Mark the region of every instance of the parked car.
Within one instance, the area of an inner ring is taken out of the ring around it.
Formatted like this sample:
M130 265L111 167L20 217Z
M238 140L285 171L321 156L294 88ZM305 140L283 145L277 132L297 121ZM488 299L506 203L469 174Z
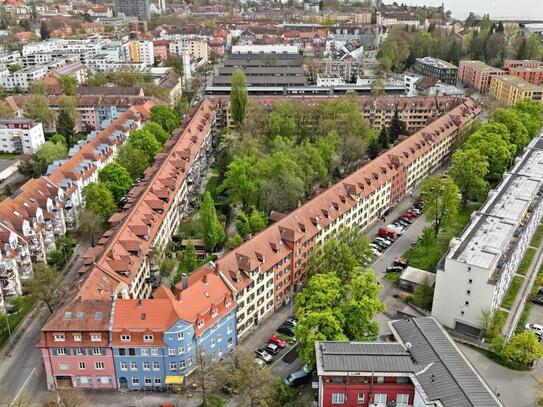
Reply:
M264 361L264 362L269 363L273 360L273 359L272 355L271 355L263 349L261 348L259 348L255 350L256 355Z
M276 355L280 350L280 348L276 345L272 343L268 343L264 348L265 351L271 355Z
M373 247L371 247L371 249L373 253L376 257L380 257L381 256L381 252L376 249Z
M543 295L538 295L540 296L536 296L531 299L531 302L535 304L543 305Z
M374 242L378 244L384 245L385 247L389 247L391 244L392 243L387 240L382 239L384 238L375 238L373 242Z
M285 379L285 383L290 387L295 387L308 383L311 379L311 375L304 371L305 370L301 370L291 374Z
M395 266L399 266L403 268L405 268L409 265L408 264L407 260L402 257L397 257L394 261L393 265Z
M386 227L394 230L397 234L398 235L402 235L404 232L404 227L400 225L391 224Z
M273 344L277 346L282 349L286 347L287 343L283 340L279 338L280 337L274 335L269 339L269 343Z
M411 221L413 220L407 217L403 216L398 219L402 221L403 221L409 224L412 224L413 221Z
M374 240L371 244L376 246L382 251L386 250L388 247L389 246L381 242L377 241Z
M387 238L381 237L376 237L375 240L380 241L386 244L390 245L394 242L393 241Z
M541 337L543 334L543 326L539 324L532 324L528 323L530 324L526 324L525 329L526 330L536 333L537 335Z
M397 236L397 232L394 230L390 228L379 228L378 233L379 236L388 238L393 239L395 239Z
M289 317L289 318L285 320L284 324L287 324L293 326L293 327L297 325L297 320L293 317Z
M292 337L296 336L295 335L294 328L290 325L286 324L282 324L277 330L278 333L282 334Z
M412 212L418 216L422 213L422 210L418 208L414 207L409 210L411 212Z
M406 227L410 224L408 222L403 219L399 219L401 218L397 219L394 223L394 224L398 224L404 227Z
M403 267L399 266L390 266L386 268L386 272L388 273L395 272L401 272L405 269Z
M411 219L415 219L417 216L418 215L411 211L407 211L401 216L404 217Z
M376 250L379 254L380 255L383 250L384 249L380 246L374 243L370 243L369 246L374 250L374 254Z
M263 361L263 360L259 358L255 358L255 363L258 368L263 368L266 364L267 363Z

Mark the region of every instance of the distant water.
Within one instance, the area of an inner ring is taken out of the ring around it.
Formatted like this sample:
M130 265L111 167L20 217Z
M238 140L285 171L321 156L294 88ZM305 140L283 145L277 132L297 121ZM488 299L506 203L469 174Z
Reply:
M480 15L487 13L494 19L518 19L543 20L543 0L453 0L444 0L445 10L451 10L454 18L465 19L470 11ZM404 3L408 5L417 6L425 5L432 6L440 6L443 0L395 0L399 4ZM394 0L384 0L384 4L391 4Z

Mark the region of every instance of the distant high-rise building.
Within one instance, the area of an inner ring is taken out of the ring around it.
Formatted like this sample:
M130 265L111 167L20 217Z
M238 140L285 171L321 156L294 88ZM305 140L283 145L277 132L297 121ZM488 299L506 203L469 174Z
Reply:
M116 12L119 13L124 13L128 17L136 17L142 21L148 20L150 16L150 4L149 0L115 0Z

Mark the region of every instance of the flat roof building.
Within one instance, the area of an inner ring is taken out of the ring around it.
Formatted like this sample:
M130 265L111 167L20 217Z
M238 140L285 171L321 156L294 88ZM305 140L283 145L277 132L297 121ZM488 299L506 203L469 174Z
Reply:
M543 66L539 66L537 67L517 67L509 69L509 75L513 76L518 77L532 84L537 85L543 85Z
M432 315L447 327L469 335L477 336L481 334L481 318L483 309L493 313L500 305L539 222L543 213L543 201L540 196L543 185L543 134L531 142L522 156L518 158L514 167L505 176L496 189L490 192L487 200L480 210L473 214L471 221L460 236L451 240L449 251L438 265L432 311Z
M486 93L490 85L490 81L493 76L505 75L506 71L492 67L480 61L474 60L462 60L459 65L458 72L458 80L481 93Z
M496 76L491 78L489 90L489 95L497 99L500 104L507 106L512 106L517 102L523 100L531 100L536 101L541 104L543 101L543 86L539 85L535 85L520 78L520 77L504 75L506 76Z
M458 67L446 61L437 58L427 57L422 58L417 58L413 68L415 72L421 75L428 76L438 79L444 83L452 85L456 83L457 77Z

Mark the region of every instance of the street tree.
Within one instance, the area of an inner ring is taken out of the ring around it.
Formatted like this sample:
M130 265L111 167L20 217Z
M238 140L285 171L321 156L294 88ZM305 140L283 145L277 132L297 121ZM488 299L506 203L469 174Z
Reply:
M246 77L242 69L236 69L232 76L230 98L230 112L234 123L238 126L243 123L248 103L248 94Z
M93 248L97 239L100 237L104 230L104 223L102 218L97 214L93 211L85 207L79 214L77 236L82 239L89 240Z
M120 147L116 160L116 162L123 166L129 173L131 178L135 180L142 177L144 172L148 166L148 158L146 154L131 144L126 144Z
M217 386L217 382L215 378L215 373L213 367L212 355L205 352L205 349L200 345L196 346L195 365L195 369L191 375L192 378L196 386L200 391L202 395L202 406L207 406L208 398L210 394Z
M238 232L241 236L247 236L252 233L251 232L251 227L249 222L249 218L245 212L241 211L237 214L236 219L236 228Z
M52 127L55 121L55 117L49 106L48 100L45 96L41 95L32 95L27 103L25 116L36 120L42 123L44 128L48 129Z
M434 229L434 233L436 240L442 226L446 225L456 213L458 211L459 197L459 192L458 188L452 179L449 177L434 176L424 180L421 187L421 195L425 205L423 210L426 218L431 223Z
M144 127L143 128L148 131L152 134L160 144L164 144L166 141L170 139L171 135L165 130L163 128L160 124L151 121L151 122L146 123Z
M26 283L29 291L29 294L35 299L39 301L43 301L52 315L54 309L59 303L63 295L63 291L60 283L59 272L54 268L44 263L38 263L35 267L33 278Z
M111 192L116 202L119 202L120 199L128 193L132 185L133 181L128 172L124 167L117 163L113 162L106 165L98 174L99 181L105 185Z
M342 282L347 283L351 281L357 271L360 267L360 263L356 256L352 253L348 245L341 242L334 236L325 241L321 246L316 249L310 257L307 264L307 272L309 276L330 272L337 276Z
M327 273L317 274L311 277L302 291L297 294L296 298L296 314L299 318L308 313L327 310L336 308L344 296L346 288L340 278L333 274L326 272Z
M67 157L68 151L67 147L63 144L58 144L51 141L46 141L39 149L35 154L38 159L44 161L48 165L53 163L54 161L63 159Z
M347 227L343 226L334 235L338 240L339 242L347 245L351 252L358 261L361 268L368 267L375 257L374 253L369 244L370 242L367 236L363 233L361 229L357 227Z
M163 129L165 131L170 134L179 126L180 119L178 113L173 109L165 105L156 105L151 108L151 121L156 123L160 125Z
M379 325L374 321L374 317L380 312L385 310L384 305L377 298L380 288L375 275L370 269L364 269L354 278L349 285L348 294L341 305L342 314L345 315L345 321L343 331L346 336L351 340L365 341L370 340L375 340L379 332Z
M109 218L115 211L117 207L113 195L106 185L99 183L92 183L83 188L83 196L86 208L95 213L101 220L105 224Z
M147 158L147 164L150 164L153 160L156 154L163 148L151 132L142 129L131 131L128 139L128 143L143 152L144 152Z
M46 95L47 91L47 89L43 82L36 80L32 82L31 81L29 92L33 95Z
M201 234L208 252L212 252L216 247L224 241L225 237L225 233L221 224L218 220L214 202L209 191L206 191L200 206L199 212L201 228Z
M502 352L504 357L517 364L524 367L529 367L535 362L543 357L543 346L539 341L533 332L526 331L519 334L515 334L505 346Z
M449 169L449 174L459 189L462 195L462 208L466 208L468 200L472 200L477 201L482 200L488 191L489 185L486 180L489 165L486 156L483 156L477 149L467 149L463 150L457 150L452 156L452 163Z
M539 134L541 126L541 105L535 101L520 101L515 104L512 109L518 114L523 124L527 130L529 139L531 139Z

